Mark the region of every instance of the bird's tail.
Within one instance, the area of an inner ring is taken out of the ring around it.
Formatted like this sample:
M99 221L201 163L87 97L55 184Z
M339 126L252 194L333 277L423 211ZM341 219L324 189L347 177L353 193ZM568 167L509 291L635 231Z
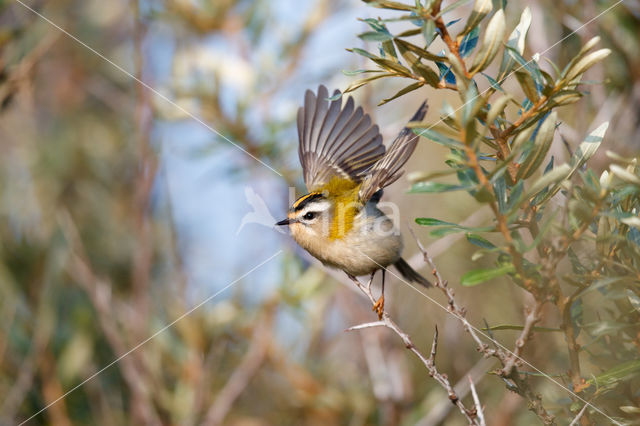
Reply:
M404 259L401 258L393 264L403 277L412 282L418 283L428 288L433 285L425 278L413 269Z

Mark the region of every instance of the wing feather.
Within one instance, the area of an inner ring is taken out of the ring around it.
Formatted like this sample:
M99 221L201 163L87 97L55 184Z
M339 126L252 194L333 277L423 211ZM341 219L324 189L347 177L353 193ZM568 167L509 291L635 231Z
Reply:
M310 91L305 92L304 105L298 111L297 120L299 143L299 156L303 168L305 184L311 191L328 182L334 176L340 176L360 182L374 163L383 157L385 150L378 127L372 124L371 118L360 107L356 108L353 100L350 96L343 107L340 99L329 102L326 86L320 86L317 95Z
M379 190L395 182L402 176L403 172L401 169L411 156L418 142L419 136L413 133L410 128L404 127L392 144L386 154L369 169L366 176L363 181L359 194L361 202L367 202ZM416 112L410 121L421 121L426 114L428 107L425 101Z

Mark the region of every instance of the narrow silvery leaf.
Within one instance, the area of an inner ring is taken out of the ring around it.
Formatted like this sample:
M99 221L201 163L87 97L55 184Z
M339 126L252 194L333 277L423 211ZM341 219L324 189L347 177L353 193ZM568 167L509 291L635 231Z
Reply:
M571 173L571 167L567 164L563 164L558 167L553 169L538 179L531 187L527 193L524 199L529 199L541 191L548 186L552 184L556 184L568 178Z
M436 37L437 35L435 21L431 20L426 20L422 28L423 37L425 38L425 49L429 47Z
M507 46L513 48L521 55L523 54L525 46L525 39L531 23L531 13L529 7L526 7L522 14L518 24L509 37L507 42ZM514 60L507 50L505 51L500 69L500 81L511 70L514 64Z
M558 75L566 75L567 71L570 69L580 60L587 54L589 50L595 46L600 40L600 36L596 36L591 39L582 47L577 55L571 59L564 69L562 73L557 72Z
M531 12L529 7L526 7L521 16L520 21L510 36L508 41L508 45L516 48L518 52L522 55L524 52L526 35L529 29L531 23L532 17Z
M519 150L523 146L525 142L529 141L535 129L533 125L525 129L521 130L515 137L512 142L511 146L513 151Z
M576 63L572 68L567 71L566 81L570 82L583 73L593 65L607 57L611 52L611 50L605 48L594 52L586 56Z
M464 67L462 63L455 54L451 53L447 56L451 65L451 69L455 75L458 86L461 88L460 93L465 93L467 89L468 85L468 80L464 73Z
M640 185L640 178L634 174L630 171L624 168L614 164L611 164L610 167L611 172L619 178L629 183Z
M571 167L571 175L589 159L592 157L600 145L602 141L609 124L609 122L605 122L589 134L574 153L570 161Z
M379 106L406 94L419 88L423 86L424 83L420 82L416 82L402 89L396 93L396 94L389 98L387 98L381 101L378 105Z
M460 35L463 35L469 32L479 25L482 20L490 13L493 7L491 0L476 0L473 9L464 29Z
M481 47L474 59L471 69L472 74L481 71L488 67L501 47L505 32L505 18L503 10L499 9L494 15L487 26Z
M465 35L460 44L459 50L461 57L465 58L469 55L478 44L479 34L479 27L477 27Z
M550 148L555 132L557 118L557 114L555 111L549 114L541 125L534 140L534 146L531 152L525 161L523 162L518 170L518 179L522 178L526 179L534 173L542 163Z
M496 118L503 112L506 107L508 103L513 97L510 95L506 95L499 98L492 104L490 109L487 115L487 119L486 121L488 125L493 124Z
M479 101L479 96L478 91L475 84L472 82L469 87L465 94L464 101L462 113L462 123L464 127L469 121L474 119L478 109L477 105Z
M532 77L529 73L521 71L516 71L515 74L518 81L524 93L528 99L532 102L537 102L539 98L535 83Z

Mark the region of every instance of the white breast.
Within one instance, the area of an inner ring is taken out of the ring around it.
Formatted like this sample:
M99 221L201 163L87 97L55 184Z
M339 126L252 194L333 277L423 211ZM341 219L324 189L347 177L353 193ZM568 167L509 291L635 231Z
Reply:
M386 216L372 203L368 203L363 211L356 216L354 227L344 238L332 240L324 236L304 237L293 233L295 239L307 251L326 265L340 269L352 275L357 276L367 275L376 270L389 266L399 259L402 248L402 240L398 229L394 227L392 221Z

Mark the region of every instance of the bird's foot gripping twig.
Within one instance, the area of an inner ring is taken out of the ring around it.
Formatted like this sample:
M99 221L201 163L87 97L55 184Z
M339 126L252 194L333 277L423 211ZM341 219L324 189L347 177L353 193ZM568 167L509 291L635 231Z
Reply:
M378 314L379 320L382 320L383 315L384 311L384 294L382 294L379 298L374 304L372 310Z

